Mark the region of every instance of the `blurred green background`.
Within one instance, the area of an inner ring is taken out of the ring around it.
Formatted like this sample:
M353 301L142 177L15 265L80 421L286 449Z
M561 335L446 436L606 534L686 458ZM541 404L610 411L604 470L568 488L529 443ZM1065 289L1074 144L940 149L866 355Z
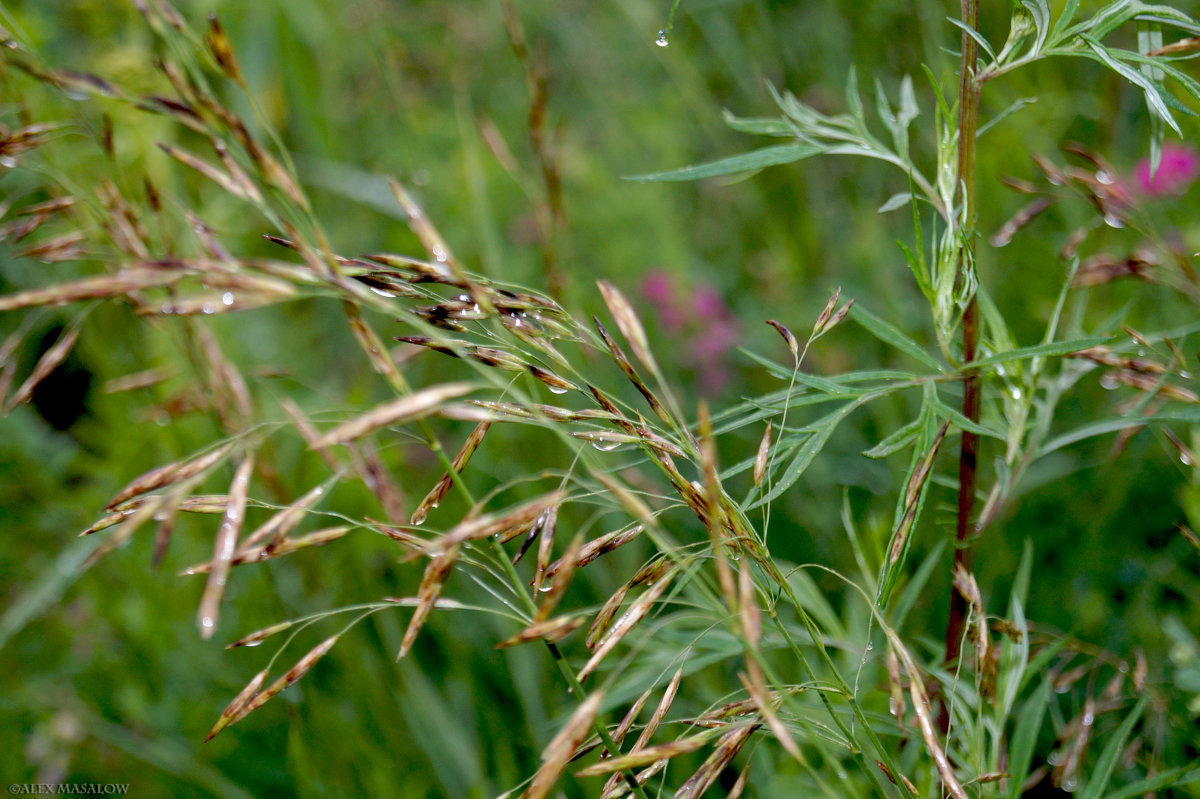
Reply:
M490 648L514 630L489 616L437 613L414 656L393 663L408 611L384 611L357 625L304 681L208 744L199 743L227 702L267 662L272 646L224 652L221 645L276 620L412 592L419 577L383 540L361 535L234 575L217 639L201 642L193 618L202 583L175 573L209 554L211 519L183 522L162 568L150 569L152 540L144 533L84 574L75 568L94 543L74 537L124 482L146 469L190 453L213 435L212 423L188 415L169 419L170 388L105 395L106 380L172 361L169 325L150 339L123 309L100 307L88 319L72 368L35 403L0 420L0 775L2 781L128 782L136 796L494 796L534 771L555 719L569 707L541 650ZM568 308L598 313L597 279L609 279L637 299L685 397L723 402L781 387L735 348L697 346L711 330L701 309L670 320L642 289L653 274L685 303L699 289L727 306L735 343L782 361L786 355L768 317L805 331L835 288L932 346L927 310L895 242L912 240L911 214L876 210L907 181L875 163L831 158L767 170L749 179L647 185L622 178L724 156L769 143L728 129L720 115L775 116L769 83L829 113L844 110L843 89L852 63L868 96L876 77L893 99L903 74L915 79L925 132L913 144L929 163L932 97L920 66L946 81L955 63L957 3L683 1L665 48L654 43L670 12L668 2L529 0L517 8L532 54L546 68L548 129L554 132L566 223L557 242ZM461 259L483 273L542 288L546 281L533 210L543 191L527 127L529 91L497 3L268 0L251 3L178 2L195 27L216 11L230 34L250 88L296 161L336 250L348 254L416 249L379 175L395 175L412 188ZM1200 694L1200 556L1176 530L1200 504L1197 478L1159 437L1143 432L1114 460L1106 438L1062 452L1030 476L1032 485L988 533L978 562L980 583L1000 614L1023 545L1030 539L1037 559L1027 616L1125 658L1146 651L1153 681L1176 684L1182 702ZM999 185L1000 176L1036 179L1031 152L1062 162L1061 143L1078 140L1128 174L1148 150L1148 123L1140 94L1094 64L1052 63L987 86L984 118L1027 96L1039 98L983 137L980 146L980 229L993 232L1025 201ZM871 462L858 455L908 420L918 399L860 410L773 514L772 544L778 556L854 572L838 513L846 489L862 529L884 538L906 456ZM385 393L359 358L336 308L308 302L213 321L225 349L254 379L260 399L293 396L304 404L365 405ZM47 62L151 90L155 41L131 3L39 1L3 4ZM1053 253L1090 210L1077 204L1053 210L1002 251L981 245L980 270L1021 345L1039 341L1065 269ZM115 108L117 164L146 167L168 193L188 197L237 252L278 254L258 238L269 226L214 189L186 181L151 144L176 135L157 117ZM1160 329L1192 321L1197 307L1159 286L1113 284L1087 292L1088 316L1097 327L1114 312L1135 328ZM805 366L816 374L908 363L848 323L820 341ZM1148 210L1190 253L1200 248L1197 190ZM284 494L299 495L325 474L296 445L276 452ZM944 624L947 577L941 574L918 605L910 633L936 641ZM938 487L915 546L917 558L952 531L952 492ZM389 452L411 505L439 474L430 462ZM1078 425L1116 401L1092 376L1063 410ZM519 167L516 179L494 159L479 132L483 119L495 125ZM5 250L0 289L37 284L42 266L9 260ZM1195 747L1197 715L1180 704L1163 734ZM481 455L484 475L506 476L505 449L520 442L495 436ZM983 35L1003 42L1008 3L985 3ZM39 315L22 357L31 365L36 342L72 317ZM87 388L82 415L56 430L53 407ZM339 488L341 507L374 516L365 492ZM758 442L752 432L725 444L729 463ZM1115 229L1090 245L1118 250L1134 241ZM601 600L621 580L617 571L585 588ZM320 638L300 640L276 663L276 673ZM59 154L60 172L103 167ZM19 195L22 177L0 177L5 195ZM62 110L97 123L95 104ZM0 317L0 336L19 324L12 314Z

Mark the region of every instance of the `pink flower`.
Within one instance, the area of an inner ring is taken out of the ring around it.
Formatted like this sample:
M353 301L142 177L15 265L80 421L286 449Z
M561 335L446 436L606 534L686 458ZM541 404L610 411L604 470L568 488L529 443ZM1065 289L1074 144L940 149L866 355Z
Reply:
M740 328L723 295L713 286L701 283L689 291L665 270L654 270L644 277L641 285L642 295L654 310L655 317L665 331L684 334L688 344L681 361L696 370L697 384L702 393L716 394L728 383L727 353L735 347L740 337Z
M1137 163L1134 172L1139 191L1145 196L1171 196L1183 194L1200 173L1200 157L1194 148L1182 144L1168 143L1163 146L1160 163L1152 179L1150 159L1146 158Z

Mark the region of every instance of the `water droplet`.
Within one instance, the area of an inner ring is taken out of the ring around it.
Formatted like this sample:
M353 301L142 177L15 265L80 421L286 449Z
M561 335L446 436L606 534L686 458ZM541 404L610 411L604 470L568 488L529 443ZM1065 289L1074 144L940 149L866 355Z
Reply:
M546 585L544 584L538 587L538 591L542 593L546 593L552 590L553 586L551 585Z
M13 168L17 166L17 159L12 156L0 156L0 166L8 168Z
M1120 383L1115 374L1110 372L1103 375L1100 380L1101 387L1107 390L1112 390L1117 388L1120 384Z
M1187 466L1191 466L1195 465L1194 461L1188 452L1185 451L1180 453L1180 460L1183 465Z
M1062 790L1069 793L1075 792L1078 788L1079 782L1077 777L1072 776L1064 780L1061 786Z
M201 626L207 629L211 629L215 627L215 619L211 616L206 616L201 619Z
M655 44L660 47L668 47L669 42L667 30L663 29L659 31L655 40Z
M596 437L592 439L592 446L599 451L605 452L609 452L614 450L620 446L620 442L609 440L598 434Z
M397 295L394 293L383 290L373 286L369 286L370 290L375 293L381 296L388 298L395 298Z
M246 642L243 646L248 647L246 648L251 648L259 646L263 643L262 639Z
M869 652L873 650L873 643L869 641L866 647L866 651Z
M548 385L547 387L552 394L561 395L567 393L568 388L564 387Z
M173 304L169 302L164 302L160 308L161 313L166 314L173 314L175 311Z
M1113 228L1119 229L1125 227L1125 222L1119 217L1111 213L1105 213L1104 220L1105 224Z
M1009 392L1010 395L1013 400L1018 401L1021 399L1021 391L1016 387L1010 387Z
M201 307L202 313L206 314L210 314L214 313L215 309L214 305L210 302L204 302Z
M461 294L457 296L457 301L464 303L467 303L471 301L470 295L466 294Z
M232 292L225 292L222 296L222 304L226 306L231 306L234 304L235 298Z
M436 260L441 263L444 263L448 261L448 254L445 248L440 244L434 244L432 248L432 252Z
M1098 182L1105 185L1109 185L1114 184L1115 180L1112 174L1105 170L1100 170L1096 172L1095 177Z

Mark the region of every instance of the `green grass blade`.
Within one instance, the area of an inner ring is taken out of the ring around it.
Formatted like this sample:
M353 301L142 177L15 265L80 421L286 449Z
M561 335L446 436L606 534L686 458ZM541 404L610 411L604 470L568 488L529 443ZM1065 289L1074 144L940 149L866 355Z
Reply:
M943 367L918 344L888 322L866 310L861 303L856 303L852 308L849 315L856 322L877 338L886 343L902 351L938 372L943 371Z
M667 182L688 181L758 170L771 166L786 164L801 160L822 152L826 149L820 146L801 144L771 145L770 146L714 161L661 172L626 177L625 179L638 182Z
M1140 718L1147 704L1147 698L1143 697L1123 721L1116 732L1110 737L1103 750L1081 795L1085 799L1099 799L1103 794L1115 768L1117 760L1134 726Z

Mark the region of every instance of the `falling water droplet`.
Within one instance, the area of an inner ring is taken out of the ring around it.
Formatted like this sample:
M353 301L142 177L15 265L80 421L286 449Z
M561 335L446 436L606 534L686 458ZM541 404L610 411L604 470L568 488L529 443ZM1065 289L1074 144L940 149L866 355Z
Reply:
M568 388L564 387L548 385L547 387L552 394L561 395L567 393Z
M235 303L235 298L232 292L225 292L222 296L222 304L226 306L231 306Z
M655 44L660 47L668 47L669 42L667 30L663 29L659 31L655 40Z

